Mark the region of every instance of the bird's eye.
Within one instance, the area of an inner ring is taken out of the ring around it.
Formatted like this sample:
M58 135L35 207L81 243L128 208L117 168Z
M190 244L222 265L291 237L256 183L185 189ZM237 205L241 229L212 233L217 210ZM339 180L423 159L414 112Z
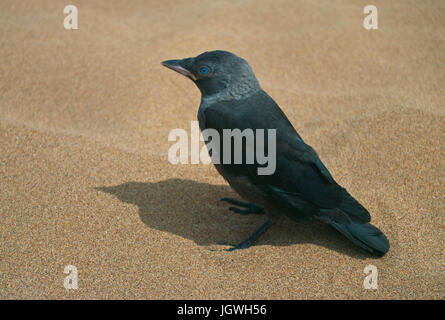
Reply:
M199 69L199 70L202 75L207 75L209 72L209 68L204 66Z

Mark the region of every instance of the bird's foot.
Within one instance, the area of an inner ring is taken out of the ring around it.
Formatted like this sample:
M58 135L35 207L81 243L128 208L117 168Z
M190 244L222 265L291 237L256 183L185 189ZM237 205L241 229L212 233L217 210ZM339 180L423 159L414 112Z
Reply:
M271 226L271 222L269 219L262 225L244 241L236 245L234 245L230 248L226 249L223 250L227 251L232 251L240 249L245 249L249 247Z
M230 210L236 213L244 215L253 214L258 214L260 215L265 213L263 208L262 208L258 206L253 203L249 203L237 200L230 198L222 198L221 201L224 201L237 206L240 207L245 208L247 209L242 209L235 207L229 207L229 211Z

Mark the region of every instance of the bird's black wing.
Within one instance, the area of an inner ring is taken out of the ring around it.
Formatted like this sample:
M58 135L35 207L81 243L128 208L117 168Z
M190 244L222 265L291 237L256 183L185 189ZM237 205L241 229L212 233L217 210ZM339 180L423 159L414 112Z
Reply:
M201 128L214 128L223 137L222 129L276 129L276 169L273 175L258 175L259 163L249 164L222 164L225 172L235 176L247 176L251 182L265 191L281 198L290 200L294 197L302 198L319 207L322 211L333 212L329 209L338 209L346 213L353 221L364 222L370 221L370 216L367 210L343 188L335 182L328 170L323 164L314 150L302 140L278 105L263 90L246 99L215 103L207 107L200 116ZM265 132L265 145L268 145L267 136Z

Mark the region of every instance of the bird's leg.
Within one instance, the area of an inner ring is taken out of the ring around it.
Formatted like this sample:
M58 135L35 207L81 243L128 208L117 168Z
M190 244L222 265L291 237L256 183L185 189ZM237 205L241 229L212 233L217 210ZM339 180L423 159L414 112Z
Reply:
M239 249L244 249L249 247L271 226L271 222L269 219L262 225L244 241L228 249L224 249L227 251L231 251Z
M229 210L243 215L252 214L265 214L264 209L258 206L253 203L249 203L229 198L222 198L221 201L224 201L237 206L240 207L246 208L247 209L242 209L235 207L229 207Z

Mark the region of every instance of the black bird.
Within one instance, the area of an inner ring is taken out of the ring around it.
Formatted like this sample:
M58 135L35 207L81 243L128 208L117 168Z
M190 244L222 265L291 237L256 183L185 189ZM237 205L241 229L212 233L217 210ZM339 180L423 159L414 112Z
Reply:
M224 164L222 160L214 164L217 170L237 193L249 203L226 198L221 199L244 209L233 207L228 209L243 214L267 214L268 220L247 239L229 250L247 248L282 214L298 222L318 219L329 224L358 246L377 256L383 256L389 249L389 242L384 234L376 227L370 224L370 213L342 187L335 181L314 150L303 141L279 106L261 87L247 61L230 52L222 51L213 51L203 53L193 58L163 61L163 65L189 78L197 85L202 95L198 116L200 129L214 129L223 137L223 129L276 129L276 169L272 175L259 175L257 169L262 166L256 161L252 164L245 161L245 154L241 164ZM269 142L265 136L265 146Z

